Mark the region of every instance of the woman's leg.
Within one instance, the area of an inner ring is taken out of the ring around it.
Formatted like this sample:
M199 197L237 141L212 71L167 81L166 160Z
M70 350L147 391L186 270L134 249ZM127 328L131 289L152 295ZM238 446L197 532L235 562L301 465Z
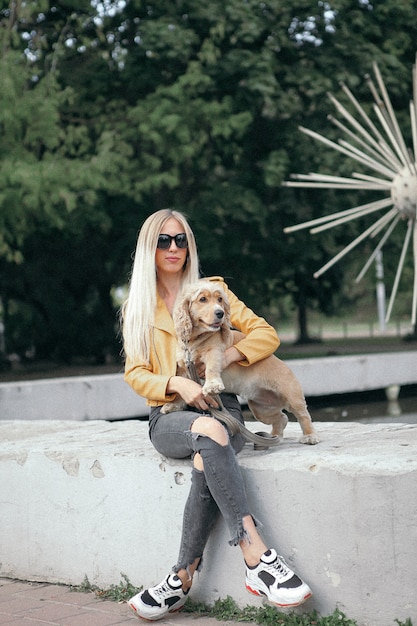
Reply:
M183 590L190 589L195 571L201 567L202 557L206 543L219 516L219 509L208 488L204 473L193 468L191 478L192 482L189 495L184 509L182 535L177 564L173 568L183 582Z
M170 612L181 608L185 602L193 575L200 563L206 542L220 510L229 528L232 537L230 544L240 546L247 566L246 577L246 586L249 591L258 595L266 595L270 601L280 606L296 606L312 595L310 589L287 566L274 550L268 550L257 531L254 518L250 515L242 476L234 453L243 447L244 441L240 435L230 438L224 426L212 417L187 411L159 417L152 426L151 438L157 450L168 457L183 458L195 452L192 484L184 515L183 530L179 560L175 570L178 574L171 574L157 586L139 594L130 600L130 606L143 617L150 619L160 619Z
M268 549L257 531L255 521L249 512L242 476L233 450L228 440L228 434L220 423L201 415L193 424L191 430L197 434L195 465L200 471L204 471L208 487L228 526L232 536L231 545L240 545L246 565L246 589L256 595L264 595L273 603L280 607L292 607L300 605L312 595L311 590L286 564L284 560L272 549Z
M194 466L196 470L203 472L209 489L227 524L232 537L230 543L240 546L245 561L249 566L258 564L262 554L266 551L267 547L257 531L255 522L249 510L242 474L233 449L229 444L228 434L224 427L216 420L201 415L192 425L191 431L204 436L195 444L198 451L194 458Z
M151 440L156 449L167 457L184 458L194 454L191 488L184 512L182 538L178 562L174 569L184 582L184 589L190 585L190 579L198 566L211 531L218 516L219 507L226 521L232 537L231 543L241 547L245 561L251 565L259 562L259 557L267 549L257 531L248 506L243 480L235 452L241 450L246 440L239 434L231 437L221 423L210 416L188 411L162 415L156 410L151 416ZM234 395L222 394L223 403L229 412L243 424L243 419L239 403ZM207 467L205 472L203 457L205 458Z
M184 458L194 455L194 467L192 471L192 479L190 491L184 511L182 536L178 560L174 570L180 576L186 590L191 584L192 577L200 563L206 543L219 514L218 506L207 484L206 476L199 464L199 454L195 454L198 439L208 439L194 433L194 424L201 418L210 421L207 423L224 434L224 442L229 445L229 438L226 431L216 419L190 411L175 412L167 415L161 415L158 410L153 410L150 419L150 432L152 443L161 454L173 458ZM225 407L238 420L243 423L241 408L236 396L229 394L222 394L222 400ZM245 439L238 433L230 438L233 465L237 465L234 450L239 451L244 447ZM241 477L239 469L240 482Z
M139 593L129 600L129 606L141 617L152 620L160 619L172 611L179 610L186 601L194 573L201 564L202 555L208 538L219 513L218 507L208 487L204 472L194 467L192 471L192 479L190 491L184 511L182 536L178 561L173 573L168 575L160 584ZM165 456L173 458L186 458L195 454L195 440L203 437L195 435L191 429L195 420L201 415L193 411L185 411L162 415L158 409L153 409L150 414L149 429L151 441L157 450ZM243 423L243 418L237 398L228 394L222 394L223 404ZM241 450L244 444L244 438L239 434L231 437L231 443L236 451Z

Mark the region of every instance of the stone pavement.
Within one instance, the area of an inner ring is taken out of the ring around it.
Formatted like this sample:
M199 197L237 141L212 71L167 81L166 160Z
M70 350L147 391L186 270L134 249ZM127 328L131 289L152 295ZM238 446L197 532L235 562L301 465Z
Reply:
M0 626L39 626L43 625L56 626L131 626L149 623L139 619L132 613L127 604L98 598L94 593L87 593L71 590L69 586L22 581L4 578L0 578ZM159 622L160 625L181 626L237 626L237 622L229 621L219 622L216 618L198 617L192 614L178 612Z

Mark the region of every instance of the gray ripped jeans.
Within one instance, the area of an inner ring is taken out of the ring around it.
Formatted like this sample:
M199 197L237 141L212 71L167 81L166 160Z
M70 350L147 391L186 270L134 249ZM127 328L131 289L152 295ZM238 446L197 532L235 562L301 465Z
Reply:
M201 414L193 410L178 411L166 415L160 414L160 407L156 407L151 410L149 421L149 432L152 443L157 451L166 457L180 459L192 457L197 451L203 459L204 473L193 468L190 492L184 509L182 536L178 560L174 570L186 569L198 558L202 559L203 552L211 531L220 512L224 518L231 535L230 545L236 545L246 536L243 526L243 518L250 513L241 471L235 455L243 448L245 441L241 433L229 437L229 444L222 446L208 437L191 431L192 424ZM227 410L243 424L243 418L237 397L230 394L221 394L222 401Z

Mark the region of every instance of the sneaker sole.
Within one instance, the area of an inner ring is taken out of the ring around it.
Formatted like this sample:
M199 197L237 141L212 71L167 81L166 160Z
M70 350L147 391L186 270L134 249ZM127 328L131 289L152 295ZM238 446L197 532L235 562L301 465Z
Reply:
M246 583L246 589L253 595L266 597L271 604L281 608L288 608L295 607L299 606L313 596L312 592L307 593L300 601L289 603L280 603L270 600L265 592L251 587Z
M158 621L166 617L167 615L181 611L184 606L185 602L184 603L184 604L179 607L175 608L176 609L169 610L162 615L152 616L144 617L146 616L141 615L135 605L133 604L128 603L129 608L133 611L136 616L137 617L145 621L151 621L149 622Z

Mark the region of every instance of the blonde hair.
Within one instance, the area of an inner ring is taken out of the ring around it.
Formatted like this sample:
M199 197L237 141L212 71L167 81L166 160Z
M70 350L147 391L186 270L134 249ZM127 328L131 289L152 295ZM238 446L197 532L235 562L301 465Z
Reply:
M124 353L134 360L139 359L149 364L151 330L157 303L157 286L155 262L155 255L158 237L166 221L171 218L175 218L181 225L188 241L187 258L183 268L183 274L182 285L189 284L199 279L199 263L197 249L194 235L185 215L172 209L163 209L149 216L143 224L139 232L130 281L128 297L122 307L121 314L124 348Z

